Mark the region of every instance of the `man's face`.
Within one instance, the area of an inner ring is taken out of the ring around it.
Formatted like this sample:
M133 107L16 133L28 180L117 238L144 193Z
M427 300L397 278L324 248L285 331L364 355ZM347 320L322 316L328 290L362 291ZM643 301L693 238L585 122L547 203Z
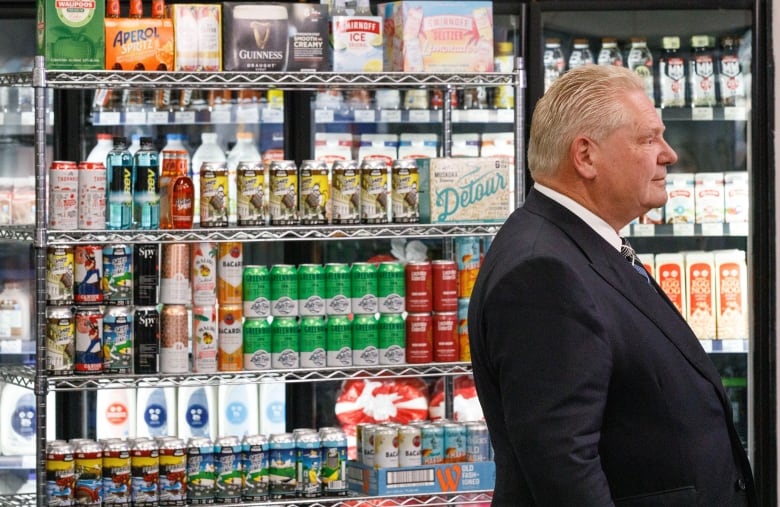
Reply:
M595 156L597 175L595 180L600 209L611 224L622 226L651 209L663 206L667 201L666 182L667 165L674 164L677 160L677 155L663 138L664 126L651 102L642 91L633 91L623 96L624 109L628 119L627 123L596 144Z

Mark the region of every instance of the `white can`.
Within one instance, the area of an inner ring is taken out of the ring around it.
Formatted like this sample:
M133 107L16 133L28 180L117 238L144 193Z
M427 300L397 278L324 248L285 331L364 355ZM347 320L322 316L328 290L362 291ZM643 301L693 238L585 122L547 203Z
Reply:
M421 429L417 426L405 425L398 429L399 442L398 445L398 461L400 467L419 466L422 464L421 444Z
M79 175L77 163L70 161L53 161L49 170L49 228L55 230L63 230L76 229L78 225L78 197Z
M191 264L192 270L191 282L192 288L192 304L196 306L212 306L217 304L217 256L218 248L216 243L212 242L194 243L191 248L192 260Z
M194 306L192 310L192 354L193 372L200 373L217 373L218 341L217 312L216 306L212 305L205 305L203 306Z
M371 424L367 424L362 426L359 439L361 446L360 454L363 464L370 467L374 467L374 459L375 453L374 442L376 430L380 425Z
M106 188L107 182L105 165L100 162L80 162L78 169L78 228L84 230L104 230L106 226Z
M395 427L383 426L376 428L373 438L374 442L374 469L393 468L399 467L399 440L398 431Z

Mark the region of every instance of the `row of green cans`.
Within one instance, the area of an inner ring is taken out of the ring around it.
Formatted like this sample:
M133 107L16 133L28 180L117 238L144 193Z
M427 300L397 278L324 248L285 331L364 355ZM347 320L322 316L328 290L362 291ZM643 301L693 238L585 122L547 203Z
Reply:
M399 314L405 311L405 273L403 265L398 262L383 262L377 266L371 263L360 262L349 265L344 263L314 264L303 264L297 267L285 264L274 265L270 270L265 266L245 266L243 272L243 306L244 316L249 318L311 316L386 313Z
M355 315L352 321L347 316L333 315L326 318L315 316L297 317L275 317L269 322L269 318L248 318L243 321L243 338L244 370L306 368L319 368L327 366L378 365L405 364L405 322L401 314L380 314L378 319L373 315Z

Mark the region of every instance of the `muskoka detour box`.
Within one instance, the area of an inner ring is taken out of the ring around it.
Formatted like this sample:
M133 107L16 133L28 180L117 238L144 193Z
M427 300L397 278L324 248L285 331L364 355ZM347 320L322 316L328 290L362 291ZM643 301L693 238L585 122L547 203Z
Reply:
M372 467L350 460L347 465L347 480L349 489L360 494L373 495L381 495L432 494L491 490L495 487L495 463L491 461L454 463L409 467L387 468L377 470Z

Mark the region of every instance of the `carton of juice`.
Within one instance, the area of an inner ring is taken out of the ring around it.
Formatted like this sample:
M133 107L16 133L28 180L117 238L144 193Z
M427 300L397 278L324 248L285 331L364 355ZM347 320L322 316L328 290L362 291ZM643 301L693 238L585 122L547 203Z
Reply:
M37 53L46 57L46 68L64 70L96 70L104 68L104 30L105 2L101 0L37 0Z
M716 339L715 279L714 255L710 252L689 252L685 254L687 286L687 313L686 320L698 338L704 340Z
M685 278L685 264L683 254L679 253L662 253L655 256L655 265L656 281L667 296L683 317L687 316L687 286Z
M714 256L716 275L716 307L717 339L746 339L748 334L747 281L747 270L744 251L738 250L727 250L725 251L715 251Z
M724 212L724 175L720 172L704 172L695 174L695 223L724 223L725 219Z
M174 69L174 36L173 21L168 18L106 18L105 23L105 68L110 70L167 71Z
M724 193L725 221L728 223L744 223L748 222L749 216L749 178L748 171L724 172Z
M677 224L693 224L695 219L695 179L693 173L668 173L666 180L666 187L668 198L665 208L666 223Z

